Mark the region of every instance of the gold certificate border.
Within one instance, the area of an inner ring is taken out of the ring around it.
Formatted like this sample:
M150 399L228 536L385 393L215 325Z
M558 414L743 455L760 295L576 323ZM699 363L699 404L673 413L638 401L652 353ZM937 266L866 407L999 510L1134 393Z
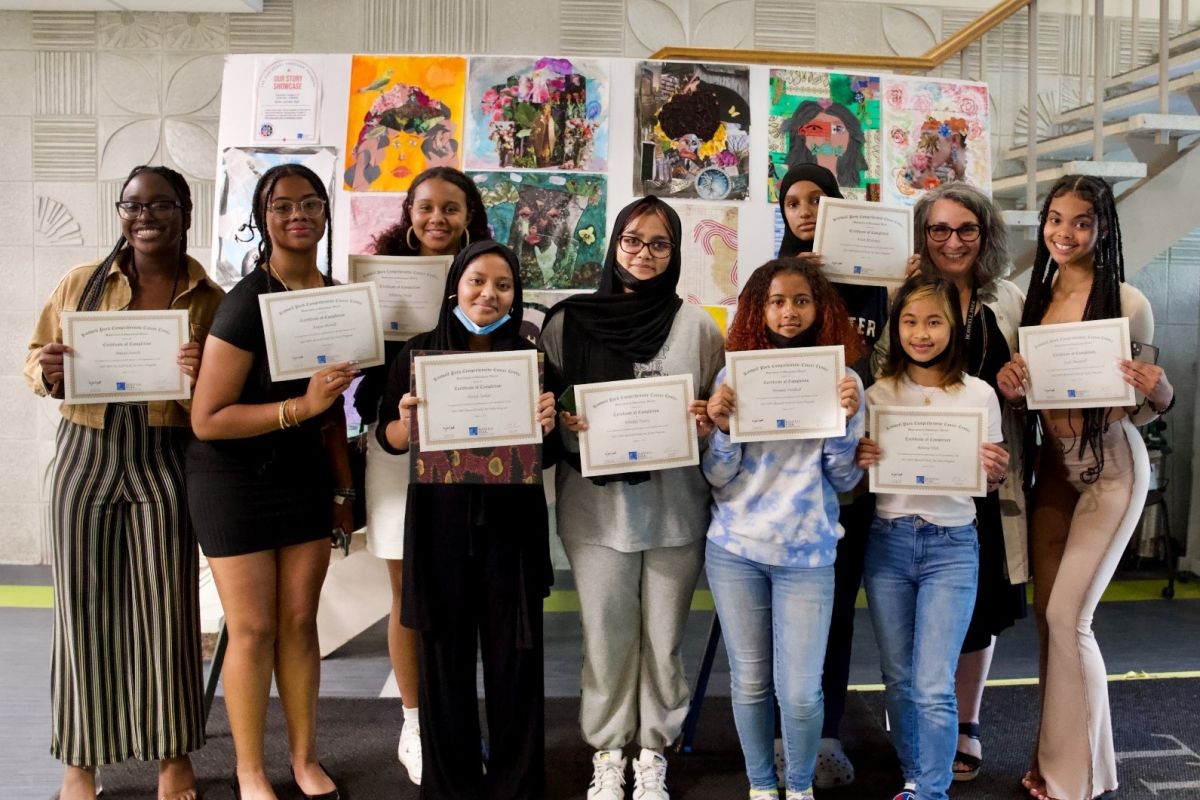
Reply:
M496 353L460 354L433 356L419 356L414 358L418 395L423 400L418 409L419 416L418 423L421 439L418 443L420 451L432 451L542 443L541 427L536 422L537 399L540 393L538 377L538 353L534 350L519 350ZM526 386L531 412L527 432L489 436L459 437L440 439L429 438L428 433L432 429L429 418L430 405L422 395L422 389L428 385L428 371L435 367L443 368L463 363L468 364L485 364L498 366L514 363L526 367L531 377Z
M822 243L829 220L829 213L825 209L840 208L850 210L862 210L878 216L897 215L904 217L904 228L908 234L906 253L914 252L913 209L909 206L894 206L882 205L878 202L822 197L819 204L818 216L814 233L814 252L820 253ZM905 276L896 277L880 275L859 275L837 271L827 261L823 270L832 281L860 285L875 285L898 286L904 283Z
M835 372L835 395L839 381L846 375L844 346L838 346L762 350L756 351L734 351L726 354L726 380L737 395L736 374L730 362L745 364L762 361L798 361L816 358L829 357L833 359ZM736 412L730 419L730 431L731 441L738 443L758 441L791 440L822 438L845 435L845 414L841 417L843 425L831 427L799 426L743 431Z
M351 283L375 283L374 278L364 278L359 270L373 267L396 272L436 271L435 276L438 280L439 302L441 288L445 283L448 272L454 258L450 256L392 256L370 255L350 255L348 261L348 275ZM404 342L416 335L431 329L427 327L403 327L405 320L395 320L402 326L394 331L387 326L390 321L382 319L382 305L381 310L381 327L384 340Z
M684 396L682 412L684 429L688 434L688 453L684 456L622 462L618 464L596 465L591 458L591 446L586 432L579 437L582 474L586 477L632 472L653 471L699 464L698 441L693 429L688 428L692 424L688 406L694 397L694 384L689 374L579 385L575 386L576 406L581 412L586 409L589 397L599 394L611 393L622 394L630 389L645 390L655 388L679 386Z
M90 326L95 323L105 323L123 325L148 323L158 321L165 322L176 327L176 339L183 344L189 341L190 331L188 312L183 309L164 311L67 312L61 316L64 343L69 344L75 340L75 327L78 322L85 322ZM188 377L177 369L178 379L175 389L138 392L120 392L112 391L92 393L79 390L79 381L75 372L77 361L69 356L64 361L64 394L70 400L64 400L65 404L75 404L132 401L175 401L188 399L191 395ZM69 384L71 392L65 391Z
M941 407L877 406L870 409L870 430L874 436L878 436L885 417L914 417L944 419L950 417L973 419L977 421L975 449L977 461L980 447L984 440L987 427L987 408L973 409L960 409ZM891 493L964 496L986 496L986 473L979 462L975 473L976 481L971 486L949 487L926 487L914 484L889 483L880 479L878 463L869 470L869 490L873 492L884 491Z
M371 316L372 328L375 332L373 348L374 352L369 357L357 359L357 367L362 368L384 364L384 354L382 330L377 292L374 284L369 282L337 285L306 290L267 293L259 295L260 308L271 378L274 383L307 378L332 364L320 364L287 370L280 370L278 363L278 342L273 309L278 304L292 304L316 297L365 292L368 299L368 309Z
M1131 359L1131 350L1128 317L1119 317L1110 319L1046 325L1026 326L1018 328L1018 352L1029 353L1029 337L1051 336L1064 333L1081 332L1097 328L1115 327L1118 331L1118 341L1122 342L1121 355L1126 360ZM1047 401L1036 399L1032 390L1026 399L1027 407L1031 410L1044 410L1113 407L1128 407L1136 404L1133 388L1121 380L1121 386L1126 387L1120 395L1096 396L1078 399L1053 400Z

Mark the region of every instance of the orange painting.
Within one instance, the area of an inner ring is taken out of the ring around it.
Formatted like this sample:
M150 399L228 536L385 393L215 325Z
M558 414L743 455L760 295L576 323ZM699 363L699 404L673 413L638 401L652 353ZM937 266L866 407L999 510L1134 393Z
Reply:
M350 191L376 191L393 192L406 190L414 177L428 167L439 166L459 167L465 98L466 60L458 57L432 57L355 55L352 61L348 114L345 185Z

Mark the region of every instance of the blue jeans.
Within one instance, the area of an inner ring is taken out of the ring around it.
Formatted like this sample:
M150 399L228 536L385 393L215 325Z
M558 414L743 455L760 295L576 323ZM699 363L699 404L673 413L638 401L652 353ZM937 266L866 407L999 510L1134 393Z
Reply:
M956 664L974 606L978 574L978 545L975 524L953 527L938 526L914 515L892 520L876 517L871 528L865 557L864 582L879 650L892 741L898 755L905 781L917 783L917 800L947 800L957 739L957 711L954 684Z
M802 790L811 786L823 721L822 670L833 602L834 568L775 567L748 560L708 541L706 549L706 569L730 663L732 704L735 722L745 759L751 789L776 789L777 780L774 768L774 708L776 696L780 705L786 762L786 782L788 790Z

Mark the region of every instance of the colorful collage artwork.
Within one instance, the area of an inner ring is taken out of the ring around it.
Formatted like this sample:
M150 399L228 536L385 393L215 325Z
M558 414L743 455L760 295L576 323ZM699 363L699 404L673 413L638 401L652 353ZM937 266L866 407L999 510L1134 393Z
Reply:
M672 203L682 222L683 240L681 274L678 292L687 302L706 305L736 305L740 287L738 268L738 210L736 206L694 203Z
M770 109L768 121L769 171L768 200L777 203L779 181L790 167L802 163L815 163L827 168L836 175L843 195L851 199L879 199L880 129L880 78L809 70L773 69L770 73Z
M494 237L512 248L520 261L522 286L527 290L596 288L605 255L607 179L602 175L574 173L504 172L480 172L471 174L482 196Z
M352 191L405 191L414 177L428 167L439 166L461 167L460 144L463 134L466 59L456 57L378 56L356 55L352 59L344 180L346 188Z
M989 98L986 86L912 78L891 78L886 82L883 99L883 201L895 204L913 204L923 192L949 181L965 180L990 195L991 189L991 166L989 124Z
M737 65L713 65L656 61L637 64L635 91L636 137L634 144L634 194L715 200L740 200L748 198L750 151L749 67Z
M468 169L516 169L605 171L608 155L609 78L607 62L590 59L492 57L471 59L469 81L469 106L472 117L465 161Z

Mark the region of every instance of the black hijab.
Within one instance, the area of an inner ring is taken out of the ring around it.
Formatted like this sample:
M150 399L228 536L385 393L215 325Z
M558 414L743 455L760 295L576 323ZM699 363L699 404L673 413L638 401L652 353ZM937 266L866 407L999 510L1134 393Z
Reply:
M682 227L678 214L666 203L653 195L634 201L621 210L612 228L608 249L597 291L593 294L573 296L556 305L547 316L546 323L557 313L564 313L562 343L564 379L567 385L634 378L633 364L650 361L661 349L669 335L676 314L683 303L675 291L680 277ZM665 271L650 279L638 280L617 265L618 241L636 210L640 215L661 213L665 218L673 247ZM634 289L625 293L627 283Z
M501 255L508 264L512 274L514 292L513 305L509 312L510 318L501 326L490 334L493 350L519 349L526 341L519 335L523 314L523 296L519 261L511 249L495 240L476 241L458 253L448 272L438 324L434 330L413 339L420 339L419 345L411 349L460 351L469 349L470 333L453 312L458 305L458 285L468 265L479 256L494 253Z
M813 248L813 240L805 241L796 236L788 223L785 208L787 193L794 184L800 181L809 181L817 185L826 196L842 199L843 197L835 177L829 170L816 164L797 164L789 169L781 181L779 188L779 206L784 225L784 231L778 257L788 257L807 252L811 252Z

